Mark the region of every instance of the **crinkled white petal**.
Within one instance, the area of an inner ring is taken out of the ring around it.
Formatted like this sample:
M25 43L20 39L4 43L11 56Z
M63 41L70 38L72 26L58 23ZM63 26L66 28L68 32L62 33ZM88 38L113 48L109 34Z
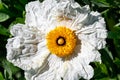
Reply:
M7 53L7 58L10 62L14 63L14 65L19 67L23 69L24 70L29 70L34 69L35 70L43 66L44 62L45 62L47 57L49 56L49 52L46 47L41 45L42 44L38 44L42 47L40 49L36 47L38 46L31 44L27 44L25 45L23 51L21 48L23 47L17 47L12 45L15 43L13 39L13 42L12 42L5 47L7 47L8 55ZM36 50L39 49L38 51ZM16 42L18 43L20 42ZM17 44L19 45L21 44Z
M36 33L36 29L31 29L22 24L16 24L18 25L14 25L11 29L11 31L10 29L11 34L15 37L13 38L8 39L8 42L6 46L7 50L7 58L10 62L14 63L14 65L19 67L23 69L24 70L28 70L40 68L46 59L49 54L49 51L47 50L46 45L45 38L43 41L43 38L42 34L37 34L39 33L38 29ZM41 59L41 63L37 61L40 61Z
M105 24L104 20L100 15L98 12L91 12L91 15L87 16L89 17L88 21L86 20L84 20L88 22L84 22L83 28L81 28L81 30L76 31L76 33L78 36L80 40L84 40L85 41L90 43L88 44L90 44L96 48L96 49L100 49L105 47L106 41L105 40L107 36L107 30L105 28Z
M81 28L82 26L82 24L79 24L86 19L88 15L88 13L90 10L88 5L83 7L81 7L78 3L74 2L73 2L70 0L65 0L67 1L62 1L56 4L56 6L52 8L50 13L48 14L46 15L48 15L48 19L51 24L52 28L54 26L65 26L71 28L72 30L76 30ZM68 19L63 19L66 18Z
M53 8L56 4L55 3L57 2L53 1L49 0L51 1L46 1L42 3L41 3L38 1L31 2L26 5L26 17L25 21L26 25L34 29L35 27L37 29L43 34L47 33L47 29L45 29L51 27L49 23L51 22L49 21L48 20L48 15L50 12L52 7Z
M43 71L45 72L39 71L38 70L38 74L34 75L34 79L37 80L61 80L61 78L58 73L59 66L60 67L63 63L63 62L60 57L59 59L58 57L54 55L50 55L47 60L46 63L48 64L44 66Z
M26 71L24 72L25 78L27 80L32 80L32 76L36 74L35 72L31 71Z
M11 27L10 31L13 36L20 36L22 31L23 31L22 27L26 27L22 24L18 24L14 25L13 27Z
M80 54L77 55L81 57L79 58L85 59L86 64L89 64L91 62L95 62L96 61L101 62L101 56L99 52L97 52L99 51L95 49L92 45L85 41L80 42L82 43L81 46L81 50ZM86 48L86 46L87 46L87 47Z
M37 25L38 20L37 22L38 17L37 19L38 16L36 16L36 12L38 12L39 14L39 11L41 4L39 1L33 1L35 2L31 2L26 5L26 17L25 21L26 25L32 27L36 27ZM39 18L42 18L40 16L42 15L40 14L38 15L40 15Z
M92 62L98 61L101 62L100 53L96 50L92 47L94 46L92 46L88 43L84 42L80 42L82 43L79 53L73 57L69 60L65 62L64 63L60 69L59 73L60 75L60 71L61 72L63 79L64 80L79 80L80 77L81 79L81 77L85 79L91 79L93 77L94 73L94 72L93 68L89 65L91 61ZM66 66L63 66L64 65Z

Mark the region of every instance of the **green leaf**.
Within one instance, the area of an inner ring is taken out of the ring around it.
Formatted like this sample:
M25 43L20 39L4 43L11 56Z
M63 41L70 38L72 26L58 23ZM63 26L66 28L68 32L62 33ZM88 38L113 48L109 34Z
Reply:
M8 15L4 13L1 13L0 11L0 22L3 22L9 19L10 18L9 15Z
M88 0L81 0L86 4L90 4L90 1Z
M106 64L101 64L100 67L102 71L102 73L103 73L107 75L108 74L107 69L105 65Z
M19 23L24 24L25 18L23 18L17 17L19 18L15 18L17 19L11 23L9 27L10 28L14 25Z
M0 34L2 35L9 36L9 33L7 29L1 25L0 26Z
M108 4L106 0L91 0L92 3L95 4L100 7L110 7L110 6L109 2Z
M7 13L11 14L9 13L11 13L8 8L8 6L1 1L0 2L0 12Z
M108 80L110 79L107 77L103 78L100 79L99 80ZM94 80L97 80L99 79L96 79Z
M114 62L119 68L120 66L120 59L119 58L115 58Z
M104 61L102 62L109 66L111 66L113 58L112 54L111 53L108 49L107 47L105 48L100 50L102 60Z
M1 72L0 73L0 80L5 80Z
M0 11L5 10L7 8L7 4L6 6L3 2L2 4L2 1L0 1Z
M17 4L13 6L18 10L23 11L24 10L24 6L19 4Z
M109 31L108 33L108 37L106 38L111 39L116 39L117 38L116 34L118 34L112 31Z
M94 78L97 79L103 78L108 76L108 73L106 65L102 63L103 64L101 64L97 62L95 62L95 67L96 65Z
M113 28L114 31L118 31L119 33L120 29L120 23L117 23Z
M6 77L8 72L8 78L11 79L12 79L12 75L16 74L20 69L14 66L12 65L14 64L12 64L6 60L5 60L1 62L3 63L2 64L5 71L5 73Z
M106 77L104 78L99 79L100 80L118 80L115 78ZM95 80L99 80L97 79L95 79Z
M24 5L29 1L27 0L19 0L21 4L22 3Z
M7 5L1 1L0 2L0 13L3 13L7 15L9 14L9 16L13 16L14 15L12 10L11 12L9 8L8 6L9 5ZM9 7L11 5L10 3ZM12 8L11 7L11 9L12 9Z
M115 66L113 62L113 59L114 57L110 50L107 48L103 49L100 50L100 51L103 64L105 64L107 68L107 72L108 71L110 72L108 74L112 75L116 75L115 74L116 69L114 68Z
M118 80L120 80L120 74L117 75Z
M117 57L119 57L120 59L120 39L114 39L114 41L115 49L117 53Z
M113 31L113 28L115 24L116 26L115 18L113 14L112 15L112 11L108 10L103 14L107 24L108 29L112 31Z

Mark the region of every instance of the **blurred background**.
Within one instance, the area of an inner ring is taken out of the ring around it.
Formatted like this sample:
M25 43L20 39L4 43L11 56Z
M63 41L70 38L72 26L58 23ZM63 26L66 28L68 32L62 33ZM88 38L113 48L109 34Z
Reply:
M108 31L108 36L106 40L107 42L106 48L99 50L102 56L102 64L96 62L92 63L89 64L92 65L94 69L94 77L90 80L120 80L120 0L74 0L76 1L82 6L87 5L85 4L89 5L92 11L96 11L100 12L105 19L107 27L106 25L106 27ZM17 67L13 66L13 64L9 63L6 59L6 48L5 48L7 41L8 38L12 37L9 31L10 27L15 24L18 23L23 23L24 25L25 15L25 4L26 4L31 1L35 1L33 0L0 0L0 80L25 80L24 76L24 72L20 69ZM41 2L44 0L40 0ZM81 79L79 80L83 80L85 79Z

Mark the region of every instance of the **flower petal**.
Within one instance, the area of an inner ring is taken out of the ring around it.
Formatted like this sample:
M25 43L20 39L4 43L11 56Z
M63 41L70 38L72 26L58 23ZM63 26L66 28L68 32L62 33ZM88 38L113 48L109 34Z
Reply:
M22 24L17 24L13 26L10 30L11 34L14 36L20 36L22 31L24 30L21 28L25 26Z
M35 29L31 29L27 27L26 26L21 24L16 24L18 25L14 25L11 29L11 32L13 36L16 36L13 38L8 39L8 42L6 46L7 50L7 59L15 65L23 69L24 70L36 69L37 68L41 66L44 61L47 57L45 57L45 55L48 56L49 52L45 46L46 46L45 42L44 42L42 34L38 34L39 32L38 30L36 34L36 29L34 30ZM42 61L40 65L35 65L39 63L35 61L39 60L40 59ZM41 54L41 52L39 50L45 50L43 51L44 55ZM39 45L40 44L45 45L41 47L39 47L38 47ZM37 56L40 58L35 57ZM39 49L38 48L40 49L38 50Z
M24 70L26 70L37 69L41 67L49 54L49 51L44 47L41 48L41 51L43 52L36 52L37 46L36 45L28 44L24 45L24 49L21 49L23 44L19 44L21 43L14 41L18 38L14 39L16 38L12 39L10 39L9 38L8 43L6 47L8 52L7 57L7 58L10 62L14 63L14 65L19 67L23 69ZM16 44L21 46L15 46L12 44ZM20 42L19 37L17 41L19 40Z
M90 46L92 45L85 41L82 41L81 49L81 53L77 56L80 56L81 59L85 59L85 63L88 64L91 62L95 62L96 61L101 62L101 56L99 52L92 46ZM87 46L87 47L86 48L86 46Z
M46 63L48 64L44 66L43 71L44 72L40 71L40 73L38 70L38 74L34 75L34 79L37 80L61 80L61 78L59 74L58 75L58 70L63 63L62 59L56 56L57 55L52 55L52 54L48 57L48 61ZM47 68L47 69L46 70L46 68ZM41 72L42 72L42 73L41 74Z
M81 78L87 79L91 79L92 78L94 74L94 70L93 69L88 63L89 62L86 62L87 57L81 57L80 55L78 56L77 57L72 59L69 63L68 72L66 78L65 76L66 79L64 80L67 80L68 77L68 80L77 80ZM81 54L81 53L80 52L80 54ZM71 64L71 65L70 66L70 64Z
M42 18L40 17L42 15L40 14L39 14L40 16L37 15L37 16L35 15L37 14L33 12L35 12L39 13L39 11L41 5L39 1L33 1L35 2L31 2L26 5L26 18L25 22L27 26L36 27L37 25L37 21L38 23L37 19L39 19L37 17L39 17Z
M48 16L51 11L52 7L56 5L55 3L57 2L53 1L51 3L51 0L49 1L45 1L42 3L41 3L38 1L31 2L26 5L26 20L25 21L26 25L32 28L36 28L37 29L43 34L47 33L47 29L45 28L49 28L51 24L50 25L50 21L48 21ZM47 7L46 5L47 3Z
M86 19L88 14L89 11L90 13L90 9L88 5L83 7L82 7L77 3L73 1L75 0L64 0L66 1L61 1L58 3L57 3L55 7L53 7L48 15L49 22L52 24L54 24L54 26L61 26L59 25L63 26L63 25L70 28L74 30L79 29L82 27L78 25L81 25L77 23L80 23Z
M94 74L94 71L92 67L88 65L88 66L83 65L83 70L79 73L80 77L82 75L83 78L88 80L92 78Z
M99 49L104 48L106 43L105 40L107 36L107 30L105 28L105 24L104 20L100 15L98 12L92 12L90 16L89 14L89 21L83 23L85 24L83 25L84 27L77 31L76 32L77 36L78 34L79 39L85 41L90 43L88 44L90 44L96 48L97 49Z

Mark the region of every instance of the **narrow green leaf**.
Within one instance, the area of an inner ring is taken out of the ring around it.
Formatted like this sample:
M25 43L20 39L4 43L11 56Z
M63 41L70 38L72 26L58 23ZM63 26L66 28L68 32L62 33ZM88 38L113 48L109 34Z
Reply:
M110 7L110 6L109 2L108 4L106 0L91 0L92 3L95 4L100 7Z
M8 11L8 6L1 1L0 2L0 11L4 12L8 12L9 10Z
M101 78L98 80L109 80L109 77L103 77L105 78ZM94 79L97 80L99 79Z
M106 65L111 67L112 63L112 58L110 56L108 51L110 51L106 49L108 48L105 48L100 50L102 60L105 65L106 63Z
M101 64L97 62L95 62L95 65L96 67L94 71L95 71L94 79L100 79L108 76L108 73L106 65L102 63Z
M118 80L115 78L106 77L104 78L98 79L101 80ZM96 78L95 80L97 80Z
M116 23L115 20L115 18L111 11L108 10L107 12L103 14L107 24L109 30L113 31L113 28Z
M1 0L0 3L0 11L5 9L5 7L3 3L2 2Z
M1 72L0 73L0 80L5 80Z
M107 46L105 49L109 56L111 60L113 60L113 56L111 52L109 50Z
M90 1L88 0L81 0L86 4L90 4Z
M116 58L115 57L114 63L119 67L120 67L120 59Z
M14 66L12 65L14 64L12 64L6 60L2 61L2 62L4 69L5 71L6 69L6 76L8 72L9 77L8 75L9 80L10 79L12 79L12 75L16 74L16 71L17 73L20 69Z
M0 11L0 22L3 22L9 19L10 18L9 15L5 14L7 13L1 13Z
M22 3L24 5L29 1L27 0L19 0L21 4Z
M108 74L107 69L105 65L106 64L101 64L100 67L102 71L102 73L103 73L107 75Z
M115 75L115 71L116 71L114 67L115 67L113 61L113 54L111 54L110 50L105 49L101 49L100 51L103 64L105 64L107 68L107 72L108 71L110 72L107 74Z
M11 12L8 6L9 5L7 5L1 1L0 4L0 13L3 13L7 15L9 14L9 16L13 16L14 15L13 12Z
M118 80L120 80L120 74L117 75Z
M0 34L2 35L9 36L9 33L7 29L1 25L0 26Z
M117 23L113 28L114 31L120 31L120 23Z
M15 18L17 19L11 23L9 27L10 28L14 25L18 23L24 24L25 18L23 18L17 17L19 18Z
M17 4L13 6L18 10L23 11L24 10L24 6L19 4Z

